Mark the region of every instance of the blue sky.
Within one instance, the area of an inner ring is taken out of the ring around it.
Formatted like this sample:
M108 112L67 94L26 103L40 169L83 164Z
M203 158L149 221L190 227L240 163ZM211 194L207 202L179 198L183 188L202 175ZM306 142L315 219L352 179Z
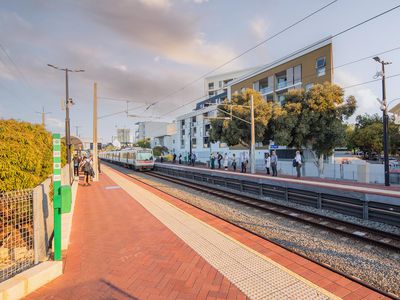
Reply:
M164 99L147 111L142 108L130 112L148 120L174 108L204 95L202 80L165 100L165 96L278 31L331 1L259 0L238 1L218 0L130 0L107 1L81 0L71 1L31 0L19 1L3 0L0 4L0 43L11 59L0 48L0 118L12 118L40 123L40 114L35 113L43 107L52 114L47 115L47 128L55 132L63 132L64 116L60 103L65 96L64 73L45 66L49 63L62 67L85 69L85 73L70 74L70 95L76 104L71 108L71 124L73 134L77 125L82 137L91 137L93 82L98 82L98 97L130 99L129 108L138 107ZM286 55L315 41L342 30L397 5L399 1L349 0L339 0L328 8L225 67L220 72L262 65ZM334 65L338 65L400 46L400 8L390 13L338 37L333 40ZM334 81L343 86L369 81L380 67L377 63L370 59L334 70ZM358 114L379 112L379 105L375 99L382 96L380 81L346 90L346 94L353 94L359 102ZM110 140L116 128L131 127L142 118L128 118L124 113L99 120L99 134L106 141ZM112 101L99 98L99 116L124 110L127 104L123 101ZM380 56L393 63L387 67L387 76L400 73L400 49ZM400 97L400 76L387 80L387 96L388 100ZM168 116L166 120L172 120L175 116L191 110L194 105L189 105Z

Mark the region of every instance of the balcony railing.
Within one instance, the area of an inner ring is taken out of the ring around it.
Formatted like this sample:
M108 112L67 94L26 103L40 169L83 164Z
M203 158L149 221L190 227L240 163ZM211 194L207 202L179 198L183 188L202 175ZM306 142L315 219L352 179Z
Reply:
M273 91L272 87L263 87L265 88L260 88L260 92L261 94L265 94L272 93Z

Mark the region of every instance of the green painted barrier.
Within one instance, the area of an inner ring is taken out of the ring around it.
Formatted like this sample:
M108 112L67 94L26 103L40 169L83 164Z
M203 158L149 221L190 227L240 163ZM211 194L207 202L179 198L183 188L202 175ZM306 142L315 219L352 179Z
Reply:
M53 134L53 187L53 198L54 220L54 260L62 260L61 251L61 197L60 193L61 181L61 149L60 134Z
M72 197L71 190L71 186L69 185L64 185L60 187L61 203L61 214L68 213L71 211L71 201Z

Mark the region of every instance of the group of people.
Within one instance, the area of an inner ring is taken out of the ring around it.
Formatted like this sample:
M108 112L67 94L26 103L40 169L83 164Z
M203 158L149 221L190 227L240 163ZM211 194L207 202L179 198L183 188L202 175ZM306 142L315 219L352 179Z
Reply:
M241 173L246 173L249 162L246 152L241 153L239 159L234 152L230 158L226 152L223 156L221 152L212 152L210 155L210 169L221 169L222 167L226 170L230 169L229 168L229 164L235 172L237 169L238 163L240 163ZM274 177L278 177L278 157L275 150L270 153L265 153L265 166L267 175L271 175ZM178 160L179 165L183 163L194 166L197 158L195 153L188 153L184 155L180 154L177 156L174 152L172 161L174 164ZM304 161L300 151L296 151L296 154L293 160L293 165L296 169L297 178L301 178L301 169L304 163Z
M82 172L84 173L84 186L86 185L90 185L90 181L92 181L94 176L95 176L95 172L93 168L93 157L92 155L88 156L84 155L82 156L78 156L78 154L75 154L73 159L74 171L74 175L79 177L79 173ZM100 164L98 159L98 171L100 174Z
M175 164L178 158L178 163L181 164L182 164L183 161L185 165L186 164L194 166L196 162L197 158L196 154L192 152L193 153L188 153L183 156L182 156L181 152L178 157L175 153L173 155L172 162Z
M265 164L267 175L271 174L270 170L272 170L272 176L276 177L277 175L277 170L278 158L275 151L272 151L271 154L267 153L265 155ZM300 152L301 151L296 151L296 154L293 160L293 165L296 169L296 177L299 178L301 177L301 169L304 162L303 158Z

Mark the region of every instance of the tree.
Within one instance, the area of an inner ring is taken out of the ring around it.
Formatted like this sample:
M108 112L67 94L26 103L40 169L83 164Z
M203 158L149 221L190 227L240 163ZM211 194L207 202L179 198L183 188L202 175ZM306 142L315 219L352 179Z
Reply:
M246 89L243 93L233 95L231 101L225 101L218 106L218 111L217 116L220 118L228 118L230 119L217 119L211 120L210 141L215 142L220 141L228 144L228 146L232 146L240 144L246 147L250 147L251 141L251 127L249 123L251 119L250 102L251 95L253 95L255 122L255 136L256 142L261 142L265 140L266 128L274 113L274 110L278 108L278 104L271 102L266 102L261 94L251 89ZM232 111L233 118L229 118Z
M165 154L168 153L168 148L167 148L164 146L155 146L153 149L153 155L156 156L161 156L161 154Z
M134 144L138 147L145 148L149 148L151 147L150 143L150 139L148 138L143 139L136 142L138 143Z
M346 126L342 123L353 114L356 108L356 101L354 97L350 96L345 99L343 89L336 85L327 82L323 84L316 84L308 91L301 89L291 90L285 96L281 114L277 116L273 123L273 140L279 144L297 148L304 146L310 149L314 157L314 162L318 170L319 176L323 178L324 164L324 157L332 154L335 147L345 145L345 134Z
M378 153L380 155L383 150L383 126L382 117L377 114L371 115L366 114L357 116L356 121L353 137L354 142L357 147L365 153L369 153L370 154L374 152ZM389 152L394 155L400 147L400 125L395 124L393 117L389 121Z

